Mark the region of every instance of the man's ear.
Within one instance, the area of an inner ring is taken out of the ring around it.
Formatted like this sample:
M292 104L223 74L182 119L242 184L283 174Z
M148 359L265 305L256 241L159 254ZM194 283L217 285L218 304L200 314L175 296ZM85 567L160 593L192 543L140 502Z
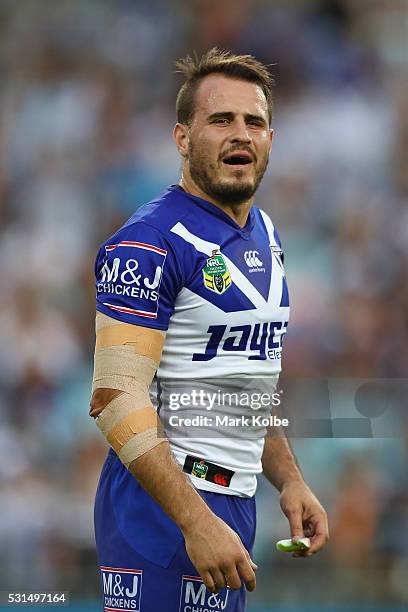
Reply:
M270 140L269 153L271 150L273 141L274 131L275 130L271 129L269 130L270 136Z
M178 150L181 156L185 158L188 154L189 133L189 129L187 125L179 123L176 123L173 132L173 138L176 144Z

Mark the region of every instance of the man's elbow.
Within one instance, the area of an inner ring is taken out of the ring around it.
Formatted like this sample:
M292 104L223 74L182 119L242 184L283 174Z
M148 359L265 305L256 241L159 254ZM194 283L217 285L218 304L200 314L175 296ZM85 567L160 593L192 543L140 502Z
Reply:
M92 418L97 418L106 406L115 398L123 392L117 389L105 388L98 388L93 392L92 397L90 403L90 409L89 413Z

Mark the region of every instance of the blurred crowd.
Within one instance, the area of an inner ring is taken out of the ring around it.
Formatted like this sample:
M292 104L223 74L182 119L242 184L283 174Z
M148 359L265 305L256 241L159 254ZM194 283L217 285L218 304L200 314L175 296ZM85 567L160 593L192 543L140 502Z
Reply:
M408 73L407 5L399 0L216 0L155 0L0 0L0 492L1 522L0 589L43 588L70 590L77 597L97 597L99 587L92 526L93 498L106 445L88 414L94 337L93 265L98 246L139 207L179 177L180 162L170 135L175 118L174 99L181 80L174 71L174 59L193 50L201 52L216 44L240 53L252 53L270 65L275 80L274 141L271 161L255 203L271 215L283 241L292 308L284 355L285 374L299 379L403 379L408 367L408 154ZM274 553L274 541L288 534L276 493L261 480L258 500L259 534L255 558L261 562L259 588L251 600L297 602L301 600L408 602L408 442L402 427L398 439L297 439L292 442L308 480L329 511L333 539L327 551L303 564Z

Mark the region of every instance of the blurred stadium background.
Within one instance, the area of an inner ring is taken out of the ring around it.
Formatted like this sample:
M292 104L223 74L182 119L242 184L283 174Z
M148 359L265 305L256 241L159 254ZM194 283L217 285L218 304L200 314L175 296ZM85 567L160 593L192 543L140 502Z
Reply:
M70 590L73 610L97 609L99 591L92 523L93 498L106 445L88 415L94 333L93 263L99 244L139 206L167 185L178 181L179 162L171 137L178 80L173 67L174 59L194 49L200 52L215 44L239 52L249 52L275 67L275 138L271 162L256 204L268 211L279 228L284 246L293 308L284 361L285 373L298 378L403 379L408 367L408 154L408 9L405 0L154 0L0 0L0 485L0 590ZM327 551L307 561L288 559L274 550L274 541L287 535L287 523L280 513L277 494L261 480L258 498L258 534L255 557L260 566L258 591L251 595L249 611L286 610L400 610L408 608L408 432L402 428L399 437L294 439L293 444L306 477L329 511L332 539Z

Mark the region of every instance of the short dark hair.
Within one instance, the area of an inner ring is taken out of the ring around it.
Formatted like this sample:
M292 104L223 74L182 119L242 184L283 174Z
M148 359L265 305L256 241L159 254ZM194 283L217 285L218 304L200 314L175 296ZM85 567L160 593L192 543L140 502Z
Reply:
M179 90L176 101L177 122L190 125L193 119L195 108L195 94L201 80L208 75L218 73L231 78L240 79L259 85L264 92L268 107L269 123L272 119L272 90L273 80L267 67L252 55L236 55L230 52L213 47L200 57L195 53L177 60L175 64L178 71L184 74L186 80Z

